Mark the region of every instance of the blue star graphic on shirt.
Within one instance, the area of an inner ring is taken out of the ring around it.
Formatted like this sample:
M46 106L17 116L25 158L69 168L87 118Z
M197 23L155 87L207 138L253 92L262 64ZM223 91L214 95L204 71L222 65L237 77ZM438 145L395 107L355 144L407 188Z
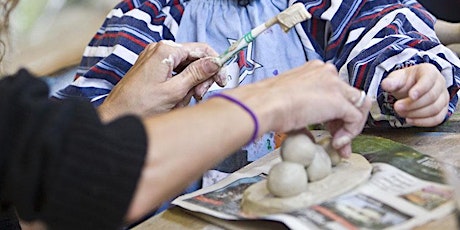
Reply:
M233 58L229 60L228 64L235 62L237 63L240 70L239 75L239 81L240 83L244 80L246 76L253 74L256 69L261 67L263 66L252 59L253 45L252 41L247 47L239 51ZM232 39L228 38L228 40L230 44L231 45L237 41L237 40Z

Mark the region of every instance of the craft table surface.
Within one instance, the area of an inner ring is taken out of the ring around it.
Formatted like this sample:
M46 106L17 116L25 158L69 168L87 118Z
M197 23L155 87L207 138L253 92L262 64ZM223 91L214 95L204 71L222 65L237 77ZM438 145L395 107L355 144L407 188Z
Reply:
M391 129L385 130L367 129L363 131L363 134L384 137L407 145L423 153L454 164L460 167L460 113L456 113L447 123L435 128L423 128ZM256 221L226 221L202 214L192 213L179 207L173 207L157 215L150 218L133 228L136 230L161 229L204 229L208 230L219 229L286 229L285 225L277 222L260 220ZM417 230L429 230L433 229L452 230L457 229L454 215L452 214L445 217L414 228ZM256 161L255 164L263 164L263 161Z

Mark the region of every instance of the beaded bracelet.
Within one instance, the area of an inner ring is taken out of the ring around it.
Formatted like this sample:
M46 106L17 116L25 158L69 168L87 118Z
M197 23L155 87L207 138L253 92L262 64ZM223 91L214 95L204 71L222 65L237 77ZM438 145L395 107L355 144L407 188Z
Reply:
M237 99L228 95L220 93L217 93L210 96L211 97L219 97L227 100L239 106L243 109L250 115L253 120L255 128L254 127L254 131L250 140L247 144L254 142L257 138L257 137L259 130L259 123L257 118L253 111L247 106L243 103Z

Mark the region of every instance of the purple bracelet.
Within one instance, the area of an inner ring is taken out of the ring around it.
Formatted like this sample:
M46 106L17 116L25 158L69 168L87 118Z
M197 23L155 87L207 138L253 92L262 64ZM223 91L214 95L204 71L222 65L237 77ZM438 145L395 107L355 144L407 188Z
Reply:
M255 128L254 127L254 131L250 140L247 144L254 142L257 138L257 137L259 130L259 123L257 118L253 111L248 107L240 101L228 95L220 93L218 93L211 95L210 98L215 97L219 97L227 100L239 106L243 109L250 115L253 120Z

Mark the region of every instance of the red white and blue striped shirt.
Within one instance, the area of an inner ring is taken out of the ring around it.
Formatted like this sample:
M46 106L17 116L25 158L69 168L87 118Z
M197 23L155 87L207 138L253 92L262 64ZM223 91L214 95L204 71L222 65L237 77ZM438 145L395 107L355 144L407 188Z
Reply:
M341 77L357 88L364 89L374 100L368 125L400 127L405 125L405 121L393 111L394 98L380 88L380 82L394 70L421 63L430 63L436 66L446 79L446 87L451 96L448 117L454 112L458 98L457 93L460 83L460 62L457 56L439 42L433 29L435 19L415 0L303 0L299 1L289 1L289 5L301 1L313 17L295 28L304 48L307 60L318 59L335 64ZM77 97L92 101L96 106L100 104L111 90L133 65L141 51L150 43L162 40L174 40L186 5L190 1L184 0L124 0L111 11L103 24L86 48L74 82L70 85L57 93L55 97L62 98Z

